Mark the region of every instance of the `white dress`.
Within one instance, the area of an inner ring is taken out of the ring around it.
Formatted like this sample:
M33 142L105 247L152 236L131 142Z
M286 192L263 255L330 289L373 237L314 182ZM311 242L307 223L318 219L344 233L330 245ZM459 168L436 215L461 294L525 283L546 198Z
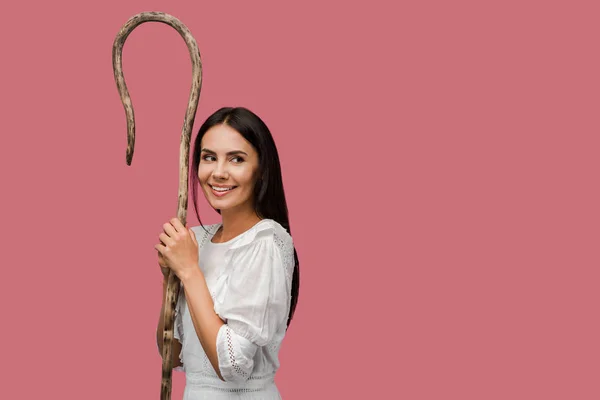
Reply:
M212 243L211 239L222 224L217 224L192 227L199 245L199 266L203 273L214 303L214 310L225 323L220 329L217 336L217 351L220 372L225 381L219 379L205 353L196 334L182 287L176 307L174 336L183 344L180 359L183 366L175 369L185 371L186 381L184 400L215 399L254 399L269 400L282 399L274 382L274 376L279 367L278 352L286 332L287 320L291 302L291 287L294 264L294 251L292 238L280 224L270 219L263 219L247 231L225 243Z

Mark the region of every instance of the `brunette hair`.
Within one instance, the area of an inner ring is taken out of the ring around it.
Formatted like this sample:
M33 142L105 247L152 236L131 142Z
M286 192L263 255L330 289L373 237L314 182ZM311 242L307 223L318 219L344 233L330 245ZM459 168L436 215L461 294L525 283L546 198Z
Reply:
M242 135L254 148L257 152L259 160L258 178L254 190L254 202L255 210L260 217L274 220L284 227L291 236L287 205L284 192L282 176L278 152L273 138L270 131L264 122L254 113L244 107L223 107L207 118L200 128L193 145L191 181L192 185L192 199L196 215L202 227L197 205L199 180L197 174L200 162L201 148L201 141L206 132L211 128L220 124L226 124ZM295 267L293 272L291 305L287 323L289 327L297 305L299 290L299 263L296 249L294 248Z

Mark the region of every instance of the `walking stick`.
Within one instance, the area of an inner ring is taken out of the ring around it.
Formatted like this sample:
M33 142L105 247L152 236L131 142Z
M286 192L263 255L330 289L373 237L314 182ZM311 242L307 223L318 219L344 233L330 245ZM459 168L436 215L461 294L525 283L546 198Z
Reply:
M127 120L127 142L126 161L127 165L131 165L134 150L135 138L135 123L133 109L122 71L122 51L124 43L129 34L139 25L145 22L152 21L168 24L178 31L185 41L189 50L192 62L192 73L193 77L191 91L183 125L180 144L179 183L177 217L184 226L186 225L188 195L189 155L189 150L191 134L199 99L202 79L202 68L199 51L195 40L186 26L173 16L159 12L143 12L130 18L121 29L114 42L112 55L114 75L121 100L125 109ZM165 300L162 360L161 400L170 400L172 385L172 346L174 326L174 312L180 286L180 281L174 273L170 270L168 280Z

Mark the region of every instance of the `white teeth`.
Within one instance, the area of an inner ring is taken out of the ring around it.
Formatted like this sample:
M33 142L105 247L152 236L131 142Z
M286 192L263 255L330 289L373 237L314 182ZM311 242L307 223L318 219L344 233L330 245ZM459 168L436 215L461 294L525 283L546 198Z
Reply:
M232 190L233 188L234 187L226 188L220 188L212 186L210 187L216 191L222 192Z

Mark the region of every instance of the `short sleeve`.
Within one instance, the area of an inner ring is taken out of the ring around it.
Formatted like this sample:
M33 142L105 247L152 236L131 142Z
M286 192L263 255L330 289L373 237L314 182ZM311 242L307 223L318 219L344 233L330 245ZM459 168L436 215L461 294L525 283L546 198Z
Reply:
M259 347L264 346L273 340L280 329L285 329L291 296L291 286L287 278L285 257L274 229L264 229L256 234L251 242L233 250L227 275L224 280L224 285L215 298L214 303L215 312L226 322L220 329L217 336L217 352L221 374L226 381L243 381L250 378L254 365L253 359Z
M232 266L227 277L223 293L215 299L215 311L222 319L226 320L229 327L232 331L258 346L263 346L271 341L280 326L286 322L289 308L290 289L286 277L286 268L282 252L273 229L265 229L257 233L251 243L235 250L231 260Z

